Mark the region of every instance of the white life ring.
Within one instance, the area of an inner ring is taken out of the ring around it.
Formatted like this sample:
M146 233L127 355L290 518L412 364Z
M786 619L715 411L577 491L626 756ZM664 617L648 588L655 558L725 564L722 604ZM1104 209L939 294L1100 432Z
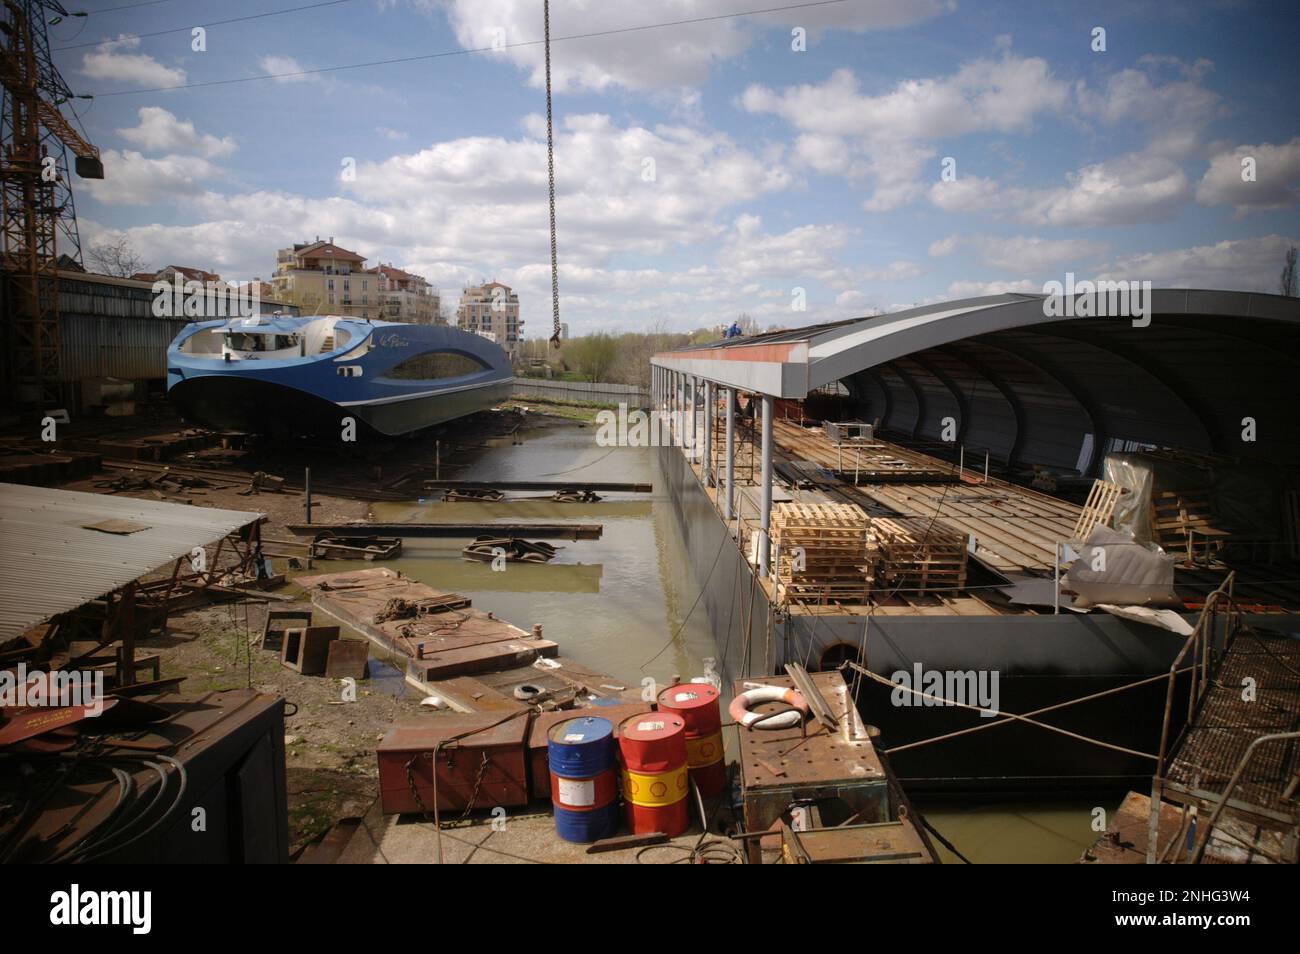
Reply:
M810 711L807 702L797 690L773 686L765 686L748 690L734 698L729 707L729 714L734 721L747 729L757 723L757 728L770 729L789 728L801 724ZM751 707L768 702L785 702L794 708L788 711L774 714L767 714L751 711Z

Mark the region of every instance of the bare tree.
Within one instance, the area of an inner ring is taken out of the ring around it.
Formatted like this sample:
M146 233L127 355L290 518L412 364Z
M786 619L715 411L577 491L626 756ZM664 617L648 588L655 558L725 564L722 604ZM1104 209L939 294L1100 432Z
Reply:
M1286 254L1285 265L1280 276L1279 286L1281 296L1300 297L1300 278L1297 274L1297 246L1290 246Z
M126 238L111 240L90 247L86 255L93 269L99 273L121 278L126 278L145 270L146 264Z

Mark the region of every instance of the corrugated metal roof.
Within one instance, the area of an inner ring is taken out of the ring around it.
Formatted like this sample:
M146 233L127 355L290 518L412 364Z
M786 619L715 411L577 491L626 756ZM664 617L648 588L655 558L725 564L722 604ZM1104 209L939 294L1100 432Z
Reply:
M226 510L46 488L0 483L0 639L8 639L59 613L72 610L233 531L263 518L261 513ZM147 528L125 535L84 528L109 519L127 520Z

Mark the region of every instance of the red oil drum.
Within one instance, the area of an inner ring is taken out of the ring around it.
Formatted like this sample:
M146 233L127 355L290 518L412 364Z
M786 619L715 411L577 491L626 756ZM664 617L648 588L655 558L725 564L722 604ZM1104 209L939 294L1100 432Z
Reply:
M618 734L622 768L622 785L629 826L634 834L663 832L673 837L684 833L690 826L689 780L687 761L687 745L684 719L670 713L647 713L629 717L620 724Z
M658 695L657 704L660 712L677 715L684 721L689 775L704 798L715 797L726 793L727 775L721 731L719 691L709 683L683 683L663 689Z

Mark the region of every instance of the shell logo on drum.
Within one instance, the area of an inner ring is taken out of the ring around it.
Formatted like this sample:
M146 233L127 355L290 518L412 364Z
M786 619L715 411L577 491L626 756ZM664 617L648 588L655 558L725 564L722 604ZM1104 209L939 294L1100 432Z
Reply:
M622 764L621 776L629 826L637 834L662 831L673 837L686 831L690 827L688 756L685 720L670 712L633 716L621 723L617 732Z

